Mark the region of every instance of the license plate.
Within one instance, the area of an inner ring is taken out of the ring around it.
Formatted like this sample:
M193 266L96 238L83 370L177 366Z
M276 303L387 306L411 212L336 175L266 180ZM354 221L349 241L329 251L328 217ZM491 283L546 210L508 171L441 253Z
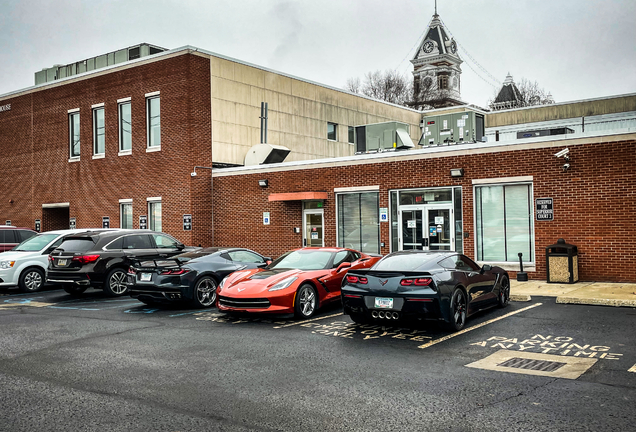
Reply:
M67 264L67 259L58 259L58 263L57 261L58 266L66 266Z
M146 282L151 280L152 274L150 273L141 273L140 278L141 281Z
M376 297L375 300L375 307L378 308L393 308L393 298L382 298Z

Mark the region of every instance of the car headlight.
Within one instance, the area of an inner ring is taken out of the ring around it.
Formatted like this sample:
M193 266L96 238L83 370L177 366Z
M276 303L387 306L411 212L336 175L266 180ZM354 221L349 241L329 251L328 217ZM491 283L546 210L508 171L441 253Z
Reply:
M298 277L294 276L285 279L277 283L268 290L269 291L274 291L283 289L289 287L294 281L298 279Z
M218 292L221 292L223 288L225 283L229 277L230 276L226 276L220 283L218 287Z
M15 263L15 261L0 261L0 269L8 269L13 267Z

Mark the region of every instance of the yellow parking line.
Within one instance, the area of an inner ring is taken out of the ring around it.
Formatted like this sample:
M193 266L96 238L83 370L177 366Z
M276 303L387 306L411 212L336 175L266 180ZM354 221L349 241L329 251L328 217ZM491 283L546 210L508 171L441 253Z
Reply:
M464 329L460 331L429 342L424 344L417 347L421 349L424 349L436 344L447 340L484 326L497 321L508 317L542 305L542 303L538 303L515 311L514 311L497 318L492 319L477 325Z
M631 367L628 371L629 372L631 372L636 373L636 363L635 365Z
M276 329L284 328L306 323L333 317L343 315L343 313L337 313L339 314L328 315L330 316L319 317L314 319L306 320L289 324L273 327Z

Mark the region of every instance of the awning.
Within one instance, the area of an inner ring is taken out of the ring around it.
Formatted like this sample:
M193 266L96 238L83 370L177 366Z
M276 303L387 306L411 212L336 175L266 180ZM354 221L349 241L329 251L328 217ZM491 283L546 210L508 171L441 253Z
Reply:
M270 194L268 198L269 202L276 201L287 201L310 200L325 200L329 197L327 192L296 192L294 193L280 193Z

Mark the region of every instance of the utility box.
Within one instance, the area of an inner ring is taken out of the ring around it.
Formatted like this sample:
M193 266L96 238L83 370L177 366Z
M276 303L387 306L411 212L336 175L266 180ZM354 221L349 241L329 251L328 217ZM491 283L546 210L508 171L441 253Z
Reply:
M567 283L571 284L579 281L578 264L578 250L576 246L566 243L564 239L558 239L556 244L551 245L546 248L546 261L547 283Z
M484 115L471 111L453 113L433 116L427 116L423 118L421 123L422 135L419 142L421 146L456 144L481 142L485 132Z
M368 153L398 150L404 150L416 147L415 146L409 135L409 125L401 122L387 122L360 126L355 127L356 139L356 153Z

